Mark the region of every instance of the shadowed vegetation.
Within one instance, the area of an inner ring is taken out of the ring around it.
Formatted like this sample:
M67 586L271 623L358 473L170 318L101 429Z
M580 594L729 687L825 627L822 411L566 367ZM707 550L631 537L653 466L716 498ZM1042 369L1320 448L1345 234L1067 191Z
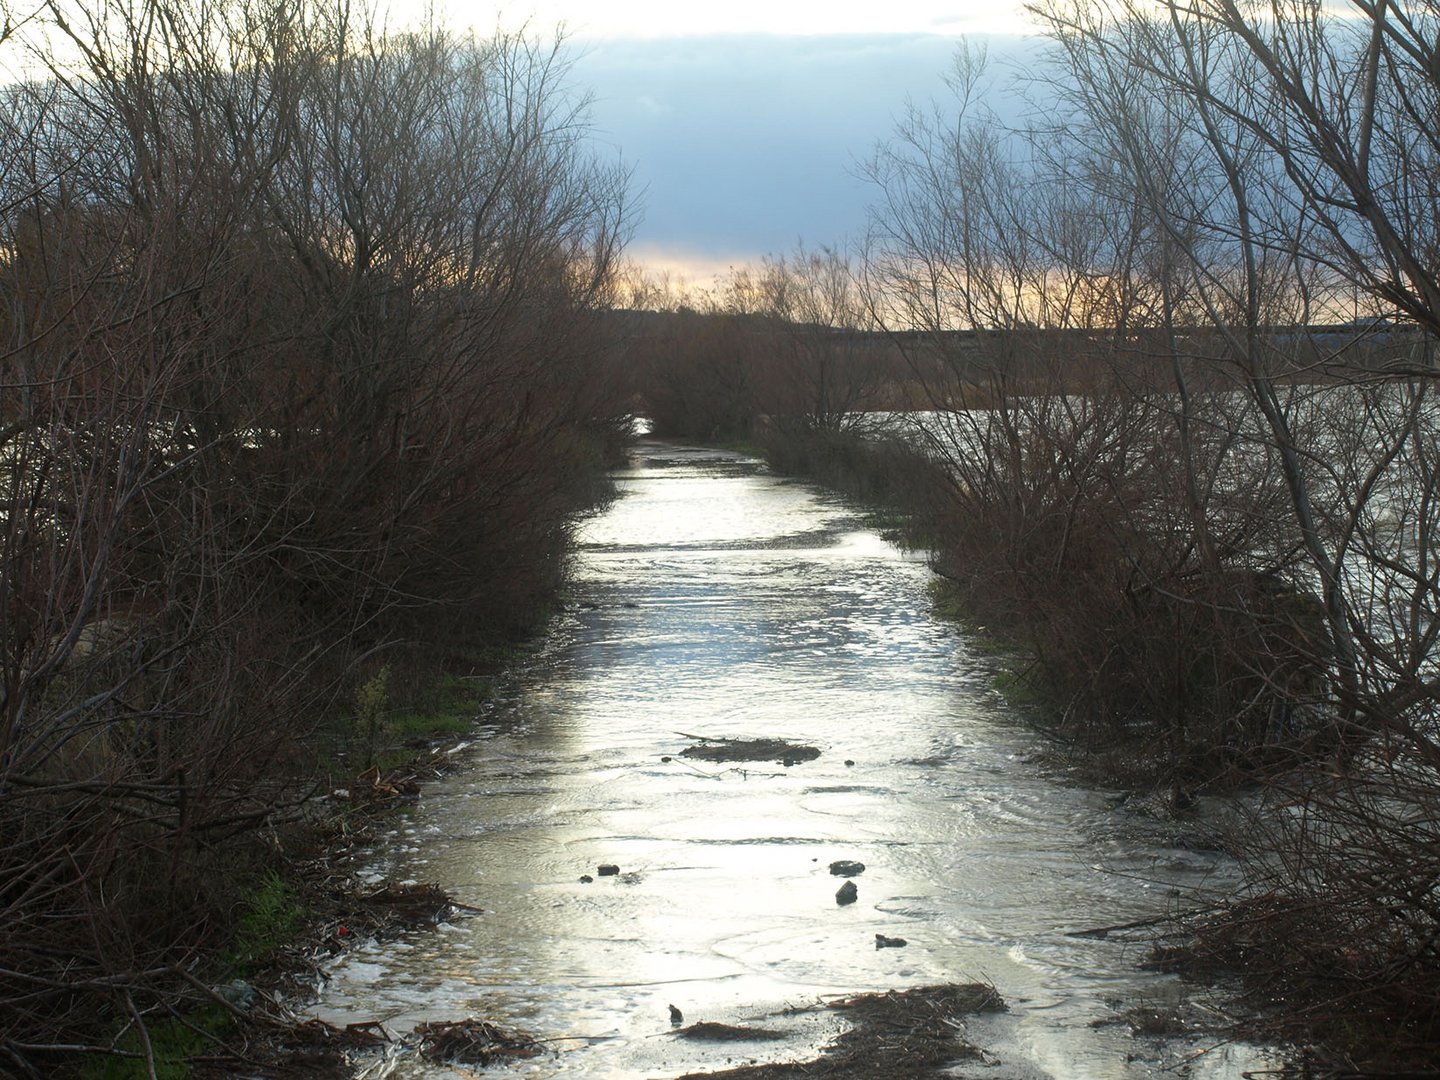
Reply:
M424 671L443 670L538 626L562 578L574 522L610 496L604 472L630 427L600 323L626 227L625 174L592 155L584 110L558 49L521 37L472 38L429 27L390 36L351 7L298 0L242 0L204 7L149 0L136 4L46 5L27 21L7 21L7 47L38 75L0 91L0 662L0 1073L55 1076L75 1048L119 1049L147 1075L172 1058L164 1033L228 975L218 957L249 965L292 927L284 885L265 874L277 828L298 821L325 774L386 762L396 743L453 721L467 692L426 693Z

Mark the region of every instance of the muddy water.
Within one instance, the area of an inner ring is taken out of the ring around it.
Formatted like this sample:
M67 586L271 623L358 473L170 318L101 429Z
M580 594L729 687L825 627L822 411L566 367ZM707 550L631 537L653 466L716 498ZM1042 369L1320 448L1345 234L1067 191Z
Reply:
M809 1007L831 995L953 981L990 980L1011 1004L1009 1013L969 1023L967 1036L988 1051L986 1076L1111 1080L1156 1076L1206 1045L1137 1038L1119 1016L1134 1005L1193 1008L1177 980L1140 971L1143 942L1071 936L1073 931L1130 922L1192 904L1234 879L1227 859L1165 844L1167 828L1117 813L1104 794L1061 783L1029 760L1037 745L992 690L986 664L959 631L930 617L925 564L896 552L837 500L730 455L645 444L620 480L623 498L587 527L575 577L576 604L461 755L463 765L433 787L373 855L370 874L439 884L484 915L354 950L336 963L318 1013L335 1022L380 1019L397 1032L424 1020L486 1016L553 1039L554 1054L505 1071L530 1076L661 1077L734 1063L802 1057L836 1030L834 1013ZM820 758L801 764L714 765L681 757L689 736L781 736L820 747ZM790 1032L787 1042L698 1048L670 1035L669 1004L692 1020L754 1023ZM1184 1067L1188 1077L1235 1077L1267 1060L1254 1048L1220 1045ZM866 863L856 904L839 907L827 864L842 858ZM411 1061L395 1065L396 1075L452 1076ZM875 949L876 933L908 940L906 948ZM605 862L622 873L581 883Z

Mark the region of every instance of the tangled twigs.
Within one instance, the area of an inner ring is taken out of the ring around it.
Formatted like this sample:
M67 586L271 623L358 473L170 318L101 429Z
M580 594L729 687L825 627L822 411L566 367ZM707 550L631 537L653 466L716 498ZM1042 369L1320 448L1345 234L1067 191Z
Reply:
M497 1060L533 1058L542 1053L544 1048L528 1034L487 1021L473 1018L459 1021L422 1023L414 1029L419 1039L421 1055L436 1061L488 1065Z

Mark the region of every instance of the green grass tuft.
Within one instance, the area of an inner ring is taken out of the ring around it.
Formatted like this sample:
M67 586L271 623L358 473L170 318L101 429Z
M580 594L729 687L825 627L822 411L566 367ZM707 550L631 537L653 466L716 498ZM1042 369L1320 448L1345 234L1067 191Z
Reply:
M191 1059L207 1052L213 1046L213 1040L223 1035L232 1022L229 1014L217 1005L198 1010L181 1020L173 1018L147 1025L147 1033L154 1062L156 1080L189 1080L193 1072ZM138 1033L129 1030L119 1038L115 1048L124 1054L91 1061L78 1072L82 1080L147 1080L151 1075L144 1054L144 1044Z
M306 918L306 910L293 889L276 872L270 871L261 881L247 902L245 911L239 920L228 959L235 971L242 975L248 974L278 950L297 937Z

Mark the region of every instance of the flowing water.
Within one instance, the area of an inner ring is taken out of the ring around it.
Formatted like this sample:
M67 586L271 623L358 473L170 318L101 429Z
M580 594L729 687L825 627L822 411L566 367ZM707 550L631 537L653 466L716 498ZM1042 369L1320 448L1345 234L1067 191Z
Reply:
M1148 945L1134 936L1074 937L1076 930L1127 923L1196 904L1236 878L1227 857L1165 844L1165 826L1123 814L1105 794L1062 782L1030 759L1038 745L990 686L990 668L961 631L929 614L927 566L879 538L842 501L734 455L644 443L618 481L623 497L586 527L574 579L575 605L481 724L458 764L376 848L368 874L438 884L483 915L355 948L336 961L317 1013L336 1023L377 1020L402 1033L422 1021L482 1016L552 1039L554 1054L496 1071L505 1076L661 1077L754 1060L804 1059L838 1029L835 1012L812 1007L833 996L946 982L990 981L1011 1005L1007 1013L971 1020L965 1034L988 1054L956 1075L1111 1080L1167 1075L1233 1078L1270 1060L1254 1047L1138 1038L1121 1015L1136 1007L1195 1009L1189 990L1172 977L1142 971ZM680 757L692 737L781 737L821 748L812 762L716 764ZM701 1047L672 1036L668 1005L694 1020L757 1024L790 1032L785 1043ZM838 906L828 863L844 858L864 862L856 904ZM410 1060L396 1074L435 1077L460 1074ZM906 939L906 948L875 948L875 934ZM622 872L583 882L605 863Z

